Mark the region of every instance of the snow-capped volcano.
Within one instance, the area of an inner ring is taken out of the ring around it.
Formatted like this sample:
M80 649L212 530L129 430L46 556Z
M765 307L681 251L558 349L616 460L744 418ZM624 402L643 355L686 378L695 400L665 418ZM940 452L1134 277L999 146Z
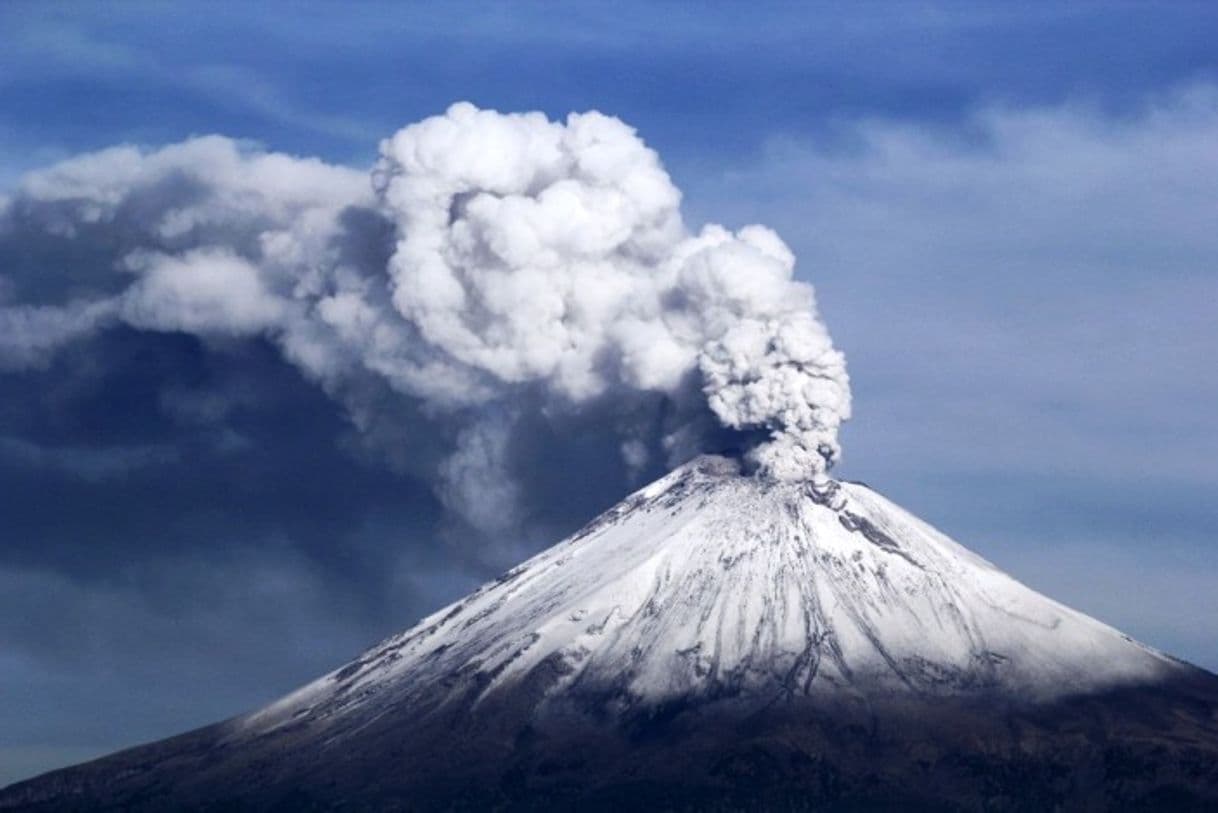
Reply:
M337 670L262 710L177 738L17 785L0 795L0 807L157 807L169 801L259 807L293 798L306 804L397 809L612 804L614 799L683 807L730 799L738 806L887 803L973 806L997 797L1015 805L1126 803L1166 790L1185 803L1218 800L1218 680L1032 591L860 483L782 481L743 474L733 458L701 457L627 498L574 535Z
M842 693L912 692L929 694L998 691L1030 699L1155 679L1181 667L1176 662L1104 625L1034 592L861 484L831 482L824 487L740 476L734 459L704 456L631 496L576 534L365 654L361 658L246 720L250 729L266 729L285 721L314 720L320 725L376 702L382 693L401 697L445 680L455 692L473 691L472 701L510 689L546 663L557 676L536 701L541 708L571 692L612 693L617 706L653 705L679 698L752 698L763 704L788 695L832 696Z

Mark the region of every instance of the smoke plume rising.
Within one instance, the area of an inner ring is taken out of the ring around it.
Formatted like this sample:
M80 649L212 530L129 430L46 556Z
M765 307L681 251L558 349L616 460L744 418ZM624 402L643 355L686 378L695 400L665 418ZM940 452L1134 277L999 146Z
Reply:
M539 418L550 427L594 424L613 433L623 466L632 471L677 464L702 451L741 448L763 477L821 478L839 455L838 430L851 411L844 360L818 317L812 287L793 279L794 255L774 232L756 224L734 232L714 224L691 232L680 218L681 196L655 154L622 121L593 112L555 122L538 113L502 114L462 103L383 140L372 174L259 150L212 135L151 151L122 146L72 159L25 177L0 211L0 368L17 369L46 363L60 347L113 325L189 333L211 342L262 336L343 405L356 426L400 466L427 466L441 500L474 527L491 532L519 521L516 455L535 452ZM386 392L407 402L415 423L400 432L385 428ZM438 434L444 448L435 464L423 463L411 444L433 444Z

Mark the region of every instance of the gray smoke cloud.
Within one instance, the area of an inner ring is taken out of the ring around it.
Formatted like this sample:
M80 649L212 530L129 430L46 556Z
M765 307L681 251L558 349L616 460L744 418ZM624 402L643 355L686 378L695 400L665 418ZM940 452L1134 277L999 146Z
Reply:
M258 149L215 135L150 151L124 146L81 156L26 176L0 206L0 241L51 248L0 257L0 370L45 364L59 348L110 325L190 333L208 341L261 336L345 406L353 423L378 444L385 387L446 428L447 451L434 469L437 495L472 526L490 533L520 521L514 457L538 418L554 423L593 419L615 433L622 466L637 472L733 444L743 449L763 477L820 479L839 456L838 429L851 413L845 362L818 316L812 287L793 278L795 257L779 237L764 226L686 228L680 213L681 196L655 155L627 124L594 111L553 122L540 113L503 114L462 103L386 138L371 174ZM410 466L409 433L385 454Z

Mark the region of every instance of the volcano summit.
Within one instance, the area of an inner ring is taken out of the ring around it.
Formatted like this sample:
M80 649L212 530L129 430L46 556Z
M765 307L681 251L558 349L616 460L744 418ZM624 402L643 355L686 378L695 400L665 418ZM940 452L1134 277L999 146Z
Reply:
M860 483L802 482L746 475L731 457L702 456L629 497L576 534L344 666L260 711L12 786L0 794L0 809L486 809L619 808L625 804L662 809L1199 809L1218 803L1218 677L1180 662L1029 589Z

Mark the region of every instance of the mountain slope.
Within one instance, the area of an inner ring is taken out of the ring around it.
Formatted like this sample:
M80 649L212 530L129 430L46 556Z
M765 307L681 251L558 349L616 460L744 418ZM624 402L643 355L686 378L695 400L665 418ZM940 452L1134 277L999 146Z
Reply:
M528 561L472 595L440 611L351 664L245 721L258 731L307 713L314 719L347 713L384 691L404 691L455 675L468 675L483 695L502 689L547 661L564 674L548 693L560 696L568 689L614 691L630 704L732 692L806 694L879 691L948 692L1000 690L1034 698L1161 677L1179 667L1174 661L1095 621L1031 591L863 486L841 483L832 494L819 494L806 483L768 483L736 475L732 460L704 458L639 492L573 537Z
M705 456L631 496L578 533L341 668L262 710L209 728L14 786L0 794L0 807L285 806L295 809L336 805L409 809L500 806L597 805L847 807L885 804L1029 809L1144 804L1204 805L1218 795L1218 679L1131 640L1117 631L1035 593L861 484L773 482L741 475L734 460Z

